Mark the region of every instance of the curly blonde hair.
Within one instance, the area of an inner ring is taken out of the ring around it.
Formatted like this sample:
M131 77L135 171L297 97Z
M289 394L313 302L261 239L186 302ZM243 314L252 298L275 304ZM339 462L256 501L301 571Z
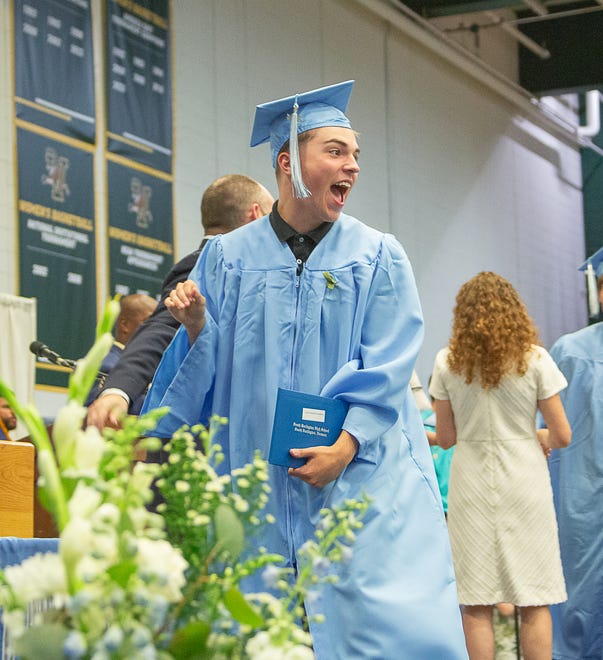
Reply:
M504 375L515 372L521 375L526 374L529 353L533 344L539 344L538 331L523 302L510 282L496 273L485 271L478 274L462 286L457 294L451 339L449 343L448 365L451 371L464 377L467 385L477 378L485 389L496 387Z

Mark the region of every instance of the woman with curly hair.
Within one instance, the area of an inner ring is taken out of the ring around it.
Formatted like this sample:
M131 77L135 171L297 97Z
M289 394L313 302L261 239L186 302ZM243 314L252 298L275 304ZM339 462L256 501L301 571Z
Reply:
M445 448L456 445L451 467L449 487L448 523L467 646L471 660L494 660L493 605L506 601L520 607L522 652L525 660L550 660L552 656L551 620L548 605L566 600L552 493L546 459L550 449L569 445L571 431L558 393L568 384L546 350L539 345L537 329L515 289L506 279L492 272L481 272L463 285L457 295L450 345L437 354L429 391L434 399L437 444ZM548 429L536 430L537 409L541 412Z

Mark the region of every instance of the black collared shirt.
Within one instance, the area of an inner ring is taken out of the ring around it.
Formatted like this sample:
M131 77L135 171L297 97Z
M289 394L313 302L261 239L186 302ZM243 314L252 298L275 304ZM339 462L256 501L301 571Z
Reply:
M269 218L271 225L279 241L287 243L292 251L298 263L298 276L302 272L303 266L316 246L328 232L332 226L332 223L324 222L315 229L305 234L297 233L280 215L277 208L278 201L274 203Z

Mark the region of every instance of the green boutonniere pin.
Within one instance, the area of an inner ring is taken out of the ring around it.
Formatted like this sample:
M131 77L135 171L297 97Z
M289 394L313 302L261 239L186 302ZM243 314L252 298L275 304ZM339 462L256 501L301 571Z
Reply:
M329 289L333 289L337 285L337 281L335 277L329 272L324 270L323 274L325 278L327 287Z

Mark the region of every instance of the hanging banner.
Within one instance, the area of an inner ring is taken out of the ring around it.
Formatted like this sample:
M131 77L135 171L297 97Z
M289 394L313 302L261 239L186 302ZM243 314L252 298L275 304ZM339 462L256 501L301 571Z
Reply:
M93 151L80 149L73 141L65 142L47 137L45 130L38 133L17 127L20 296L37 298L37 338L64 358L76 360L85 354L94 341L96 320L96 270L95 245L94 165ZM37 362L36 384L66 386L66 375L54 366Z
M108 218L110 294L145 293L155 297L160 293L163 280L173 264L173 231L172 184L170 180L109 160L107 164L108 172Z
M94 143L96 130L95 117L94 77L91 10L89 0L14 0L15 101L15 114L20 119L86 142Z
M172 125L171 62L168 0L106 0L107 102L107 150L111 152L164 172L172 172Z

